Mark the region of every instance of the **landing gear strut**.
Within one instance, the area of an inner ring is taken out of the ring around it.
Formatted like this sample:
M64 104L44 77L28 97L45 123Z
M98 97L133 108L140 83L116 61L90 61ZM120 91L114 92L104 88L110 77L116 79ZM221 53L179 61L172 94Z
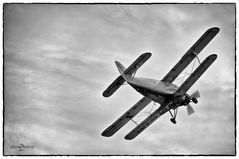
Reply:
M176 124L176 117L178 108L174 109L174 116L170 110L169 109L170 115L173 117L169 120L174 124Z

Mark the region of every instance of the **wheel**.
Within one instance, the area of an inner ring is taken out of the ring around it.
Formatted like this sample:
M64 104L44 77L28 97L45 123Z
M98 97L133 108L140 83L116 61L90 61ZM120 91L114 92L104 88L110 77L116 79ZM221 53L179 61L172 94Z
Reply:
M176 124L176 122L175 118L171 118L170 120L172 123Z

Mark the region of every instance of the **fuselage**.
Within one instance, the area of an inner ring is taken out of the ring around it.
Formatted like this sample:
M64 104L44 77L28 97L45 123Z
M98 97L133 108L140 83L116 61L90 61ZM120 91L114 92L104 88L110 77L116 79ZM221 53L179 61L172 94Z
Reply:
M173 96L174 92L179 88L175 84L157 80L153 79L145 78L137 78L135 77L128 81L128 82L134 89L143 95L162 105L167 105L173 98Z

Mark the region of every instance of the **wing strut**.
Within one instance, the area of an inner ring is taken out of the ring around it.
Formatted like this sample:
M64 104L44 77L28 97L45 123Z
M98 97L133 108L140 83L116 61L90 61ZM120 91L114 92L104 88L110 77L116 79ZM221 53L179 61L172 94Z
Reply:
M198 56L198 53L193 52L193 53L196 57L197 61L198 59L199 64L201 64L200 60Z

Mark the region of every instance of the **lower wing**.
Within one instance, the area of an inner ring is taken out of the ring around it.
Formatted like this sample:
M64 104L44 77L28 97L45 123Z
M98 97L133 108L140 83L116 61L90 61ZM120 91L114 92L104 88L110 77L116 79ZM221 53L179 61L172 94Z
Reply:
M102 136L110 137L111 136L114 134L121 128L129 121L138 113L146 106L152 101L152 100L145 97L144 97L140 100L132 107L117 120L105 130L102 134Z
M119 77L113 81L110 85L103 93L104 98L105 97L108 97L112 95L125 81L123 77L120 75L121 76L117 76Z
M173 103L169 103L167 107L163 106L160 107L156 110L148 117L143 121L136 127L130 132L125 136L125 139L129 140L133 139L149 126L161 116L168 111L170 106Z

